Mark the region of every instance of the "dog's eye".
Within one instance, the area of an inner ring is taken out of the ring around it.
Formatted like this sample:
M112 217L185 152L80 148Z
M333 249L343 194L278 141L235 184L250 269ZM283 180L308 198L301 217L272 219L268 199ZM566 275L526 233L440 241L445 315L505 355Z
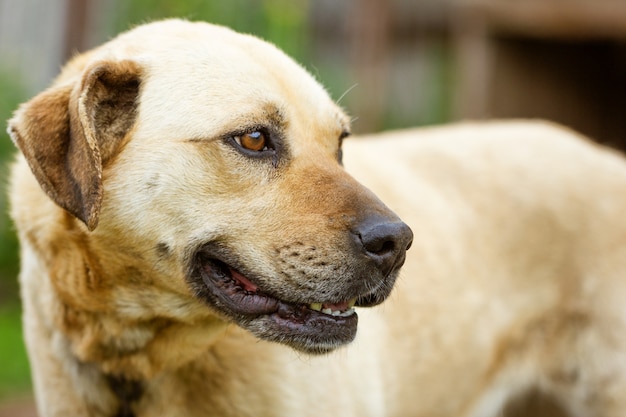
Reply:
M268 140L265 133L260 131L253 131L245 134L234 136L234 139L238 145L247 150L260 152L268 149Z

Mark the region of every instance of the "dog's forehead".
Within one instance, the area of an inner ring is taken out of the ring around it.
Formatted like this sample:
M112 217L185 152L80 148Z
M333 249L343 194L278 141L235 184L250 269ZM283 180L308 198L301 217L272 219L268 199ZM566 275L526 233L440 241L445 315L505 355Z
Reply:
M321 126L334 132L344 130L348 120L322 86L304 69L276 47L253 36L243 35L226 28L203 23L168 21L146 26L122 36L120 40L145 70L140 101L140 118L138 128L149 137L166 136L170 138L189 139L203 138L224 130L229 124L233 127L248 115L252 117L270 108L279 110L291 124L302 123L302 128L315 129Z

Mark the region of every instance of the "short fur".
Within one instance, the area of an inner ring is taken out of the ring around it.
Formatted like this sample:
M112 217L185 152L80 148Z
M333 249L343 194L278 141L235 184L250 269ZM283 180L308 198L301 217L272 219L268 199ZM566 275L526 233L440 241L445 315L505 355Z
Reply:
M626 318L624 314L626 251L626 166L622 158L561 127L537 122L473 124L400 132L348 141L344 147L346 168L385 201L413 228L414 240L401 277L389 300L379 308L359 309L359 336L349 347L321 356L306 356L291 349L329 351L348 342L344 335L321 332L314 339L295 340L267 320L227 313L196 276L195 260L205 247L235 263L258 286L294 303L341 299L369 289L368 301L378 304L388 295L394 280L370 273L343 237L358 219L383 218L396 223L396 216L343 170L337 160L340 142L349 127L346 116L308 74L273 47L257 39L203 23L168 21L140 27L69 63L51 87L21 107L10 122L10 134L23 153L13 168L11 190L12 212L21 240L24 325L40 416L375 416L496 416L509 400L533 389L555 398L573 416L620 416L626 408ZM268 158L238 148L232 137L261 127L274 133L275 149ZM402 252L409 243L408 231L402 229Z

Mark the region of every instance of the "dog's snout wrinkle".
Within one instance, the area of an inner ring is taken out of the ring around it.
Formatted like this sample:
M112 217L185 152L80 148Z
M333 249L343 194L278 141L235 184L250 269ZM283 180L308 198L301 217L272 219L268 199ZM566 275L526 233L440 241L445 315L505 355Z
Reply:
M406 250L410 247L413 238L413 234L410 228L404 223L400 221L388 221L376 219L368 219L359 225L355 233L366 255L375 262L380 269L384 276L388 275L393 269L399 267L404 259Z

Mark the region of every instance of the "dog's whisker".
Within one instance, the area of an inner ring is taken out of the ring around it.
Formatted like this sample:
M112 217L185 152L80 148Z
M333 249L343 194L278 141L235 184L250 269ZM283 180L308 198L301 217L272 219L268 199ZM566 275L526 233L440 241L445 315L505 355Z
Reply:
M351 86L337 99L337 103L340 104L343 98L347 96L348 93L358 86L358 83L356 83Z

